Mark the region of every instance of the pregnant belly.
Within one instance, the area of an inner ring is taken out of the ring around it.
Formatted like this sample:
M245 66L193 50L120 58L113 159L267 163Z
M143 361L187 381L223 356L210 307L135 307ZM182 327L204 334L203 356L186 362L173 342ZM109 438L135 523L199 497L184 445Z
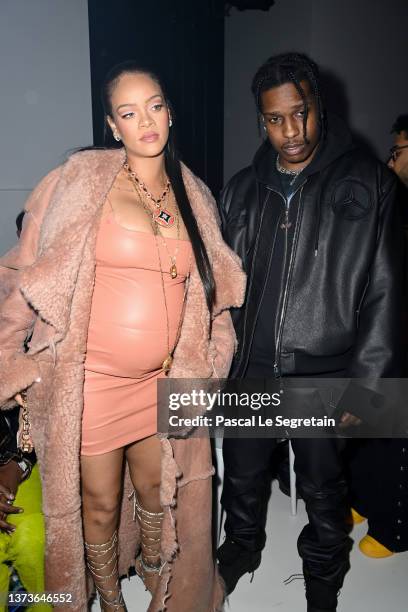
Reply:
M107 286L97 281L94 292L88 333L87 352L85 366L87 370L125 377L140 378L160 368L168 353L167 338L169 326L169 343L171 351L176 340L183 305L184 291L184 282L168 283L166 289L167 314L163 296L163 289L161 285L151 284L140 287L135 284L126 284L126 291L120 290L111 283Z

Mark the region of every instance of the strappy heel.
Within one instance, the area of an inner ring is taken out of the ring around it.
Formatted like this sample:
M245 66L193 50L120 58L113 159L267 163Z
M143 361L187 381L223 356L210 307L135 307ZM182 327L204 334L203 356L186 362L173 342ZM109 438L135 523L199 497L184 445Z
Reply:
M141 550L139 555L136 560L135 566L136 572L142 580L147 590L153 594L155 590L164 565L161 561L160 550L162 524L164 513L160 512L156 513L145 510L139 503L137 499L136 492L133 492L134 500L134 520L138 521L140 527L141 537Z
M103 612L127 612L119 581L118 570L118 539L117 529L106 543L98 544L92 544L85 541L86 561L87 567L94 581L95 585Z

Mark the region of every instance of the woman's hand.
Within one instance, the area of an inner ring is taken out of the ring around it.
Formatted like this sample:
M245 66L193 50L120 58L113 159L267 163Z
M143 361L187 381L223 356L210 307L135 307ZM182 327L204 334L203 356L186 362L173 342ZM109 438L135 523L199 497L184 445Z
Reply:
M23 509L18 507L13 506L13 504L17 490L21 480L22 473L20 468L14 460L10 460L7 464L0 466L0 531L10 534L15 531L15 526L7 522L7 518L9 514L17 514L23 512Z

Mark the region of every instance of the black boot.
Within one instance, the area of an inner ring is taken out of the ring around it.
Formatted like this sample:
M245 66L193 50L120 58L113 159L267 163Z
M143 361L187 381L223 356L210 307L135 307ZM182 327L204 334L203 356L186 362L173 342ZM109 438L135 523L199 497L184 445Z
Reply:
M239 579L246 573L253 573L259 566L261 562L261 551L251 551L246 549L232 540L226 539L217 552L217 557L219 566L219 572L225 583L227 595L231 594L234 590Z
M337 598L339 589L335 586L324 581L314 578L306 578L305 584L306 588L306 598L308 603L307 612L336 612L337 608Z

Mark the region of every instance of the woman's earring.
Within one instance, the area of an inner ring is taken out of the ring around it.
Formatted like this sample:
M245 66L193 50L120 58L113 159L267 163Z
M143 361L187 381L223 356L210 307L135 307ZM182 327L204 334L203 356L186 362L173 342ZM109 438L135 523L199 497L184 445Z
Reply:
M113 134L114 138L118 143L121 139L117 131L116 130Z
M171 118L169 120L169 126L170 128L173 124L173 122Z

